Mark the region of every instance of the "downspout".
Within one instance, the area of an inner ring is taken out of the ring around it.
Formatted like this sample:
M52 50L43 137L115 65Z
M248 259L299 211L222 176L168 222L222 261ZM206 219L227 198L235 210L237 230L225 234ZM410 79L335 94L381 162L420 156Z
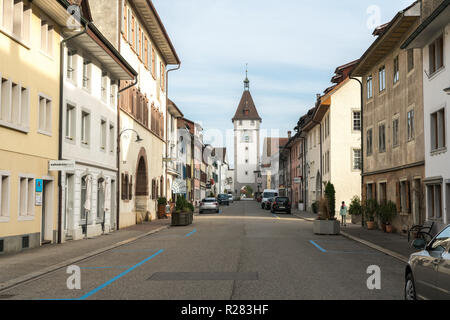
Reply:
M323 195L323 157L322 159L323 153L322 134L322 123L315 120L312 121L312 122L319 125L320 129L320 138L319 136L320 142L319 140L320 144L320 188L321 198Z
M82 31L74 35L69 37L62 40L60 44L60 88L59 92L60 96L59 115L59 123L58 160L62 160L62 146L63 140L62 138L63 134L62 130L63 122L64 98L64 79L65 73L64 66L65 58L64 49L67 42L82 35L86 33L90 23L87 24ZM62 243L62 227L63 229L62 220L62 175L60 170L58 173L58 199L58 244Z
M306 162L305 157L305 137L299 136L300 137L298 138L302 140L302 183L301 181L302 189L302 198L304 206L304 211L306 211L306 194L305 181L306 177L305 162Z
M357 78L350 76L349 78L353 80L357 80L360 85L361 91L361 105L360 109L361 115L361 193L363 192L364 188L364 129L364 125L363 127L364 121L363 105L364 103L364 92L363 85L362 81ZM362 216L362 225L364 228L364 213Z
M116 229L119 230L120 228L120 198L121 200L120 193L121 188L120 171L120 138L121 140L120 133L121 129L120 124L120 93L125 91L136 85L138 83L138 79L139 78L135 77L135 82L122 89L118 90L117 97L117 144L116 151L117 149L116 162L117 170L116 201ZM120 80L118 86L120 88Z
M168 77L170 72L178 70L181 68L181 61L176 68L170 69L166 71L166 87L165 85L166 91L166 129L165 131L166 135L165 139L166 143L166 158L170 158L168 153L169 149L168 132L168 114L169 96ZM168 198L167 183L167 177L168 173L167 162L165 164L165 179L163 185L166 185L164 194L165 194L166 199Z

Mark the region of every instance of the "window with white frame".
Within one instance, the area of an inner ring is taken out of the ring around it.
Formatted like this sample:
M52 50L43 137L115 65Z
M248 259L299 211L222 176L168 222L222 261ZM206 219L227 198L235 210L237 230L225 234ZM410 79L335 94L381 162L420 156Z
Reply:
M108 83L109 81L107 72L102 72L101 87L101 95L102 101L106 103L107 102L108 90Z
M115 108L117 103L116 104L117 98L117 85L115 81L113 80L111 80L110 83L110 106L114 108Z
M107 121L102 119L100 125L100 148L102 151L106 151L106 143L107 127Z
M371 99L373 96L373 79L372 75L369 75L367 78L366 85L367 95L367 99Z
M442 219L442 185L440 184L431 184L427 186L427 204L428 218L431 219Z
M65 133L65 138L71 141L75 141L76 127L76 107L70 104L66 104L66 112Z
M81 144L87 146L90 144L90 113L86 112L87 111L82 111L81 116Z
M414 109L411 110L407 112L407 133L408 141L413 140L415 136L415 132L414 117Z
M115 149L115 128L113 124L110 124L109 129L109 143L110 153L114 153Z
M76 53L74 50L70 50L70 48L67 52L67 78L75 83L76 79L77 59Z
M90 90L90 84L92 65L90 61L84 60L83 65L83 88Z
M30 40L31 26L31 22L32 10L30 1L24 0L0 0L0 26L3 30L12 35L17 39L24 42L28 43Z
M444 50L443 35L441 35L429 45L429 69L430 75L434 74L437 71L441 69L444 65Z
M353 170L361 170L361 149L353 149Z
M27 217L34 216L34 212L35 188L34 178L27 177L19 175L19 217Z
M361 131L361 112L359 111L353 111L353 130L356 131Z
M26 88L9 80L0 77L1 79L0 102L0 124L5 126L10 127L24 131L28 131L29 125L29 90Z
M8 218L10 215L9 207L10 187L10 179L9 175L4 173L0 172L0 219L3 218Z
M431 151L434 151L442 149L446 147L446 132L445 113L445 109L443 108L438 111L431 114Z
M47 17L42 16L41 19L41 50L47 54L51 56L53 56L53 46L54 28Z
M379 70L379 91L381 92L385 90L386 88L386 71L385 66L382 66Z
M41 95L39 97L39 122L38 124L39 132L49 134L51 134L52 128L52 101L48 98Z

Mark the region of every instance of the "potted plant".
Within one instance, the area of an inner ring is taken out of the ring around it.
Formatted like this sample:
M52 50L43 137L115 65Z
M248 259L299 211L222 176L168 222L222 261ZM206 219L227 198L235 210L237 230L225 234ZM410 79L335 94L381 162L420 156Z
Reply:
M377 201L374 199L369 199L368 201L367 199L363 209L364 214L366 218L367 227L370 231L375 229L375 215L377 214L378 206Z
M333 185L328 181L325 191L325 197L320 200L318 204L319 215L318 219L314 223L314 233L324 235L336 235L340 233L340 224L335 217L335 190Z
M193 205L186 200L183 196L178 196L176 202L175 211L172 215L172 220L171 222L172 226L185 226L189 225L193 223L193 215L194 209Z
M166 217L166 212L165 214L167 203L167 199L165 197L161 197L157 199L158 207L158 218L161 219L165 217Z
M361 221L356 221L358 218L359 220L363 213L363 208L361 202L361 198L360 200L359 196L354 196L351 201L349 208L349 213L352 217L352 223L357 223Z
M395 203L391 201L389 201L384 205L383 218L384 222L386 226L386 232L388 233L392 233L393 229L392 224L393 221L397 215L397 208Z

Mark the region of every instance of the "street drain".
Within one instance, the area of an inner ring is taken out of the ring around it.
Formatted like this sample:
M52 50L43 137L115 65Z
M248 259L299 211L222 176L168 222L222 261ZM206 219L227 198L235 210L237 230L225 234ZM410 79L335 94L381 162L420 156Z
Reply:
M243 281L248 280L250 281L259 280L259 274L256 272L239 273L233 272L159 272L154 274L146 280L155 281L224 281L233 280Z

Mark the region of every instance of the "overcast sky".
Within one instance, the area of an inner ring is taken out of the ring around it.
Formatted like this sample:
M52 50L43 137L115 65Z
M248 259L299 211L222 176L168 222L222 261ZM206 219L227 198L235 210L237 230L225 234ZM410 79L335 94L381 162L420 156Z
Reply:
M249 70L250 89L258 111L263 120L261 128L270 134L271 130L279 130L279 136L287 136L287 130L293 130L301 116L314 105L316 93L321 93L331 85L330 80L336 67L359 58L374 40L372 33L375 26L389 21L401 10L411 4L413 0L282 0L278 1L260 0L152 0L165 26L182 62L181 70L169 74L169 96L190 120L201 123L208 137L217 135L217 129L225 136L227 130L234 129L231 121L242 95L246 62ZM233 163L233 145L231 140L224 137L222 142L212 138L207 141L215 146L225 145L228 149L229 159ZM271 136L278 136L275 131Z

